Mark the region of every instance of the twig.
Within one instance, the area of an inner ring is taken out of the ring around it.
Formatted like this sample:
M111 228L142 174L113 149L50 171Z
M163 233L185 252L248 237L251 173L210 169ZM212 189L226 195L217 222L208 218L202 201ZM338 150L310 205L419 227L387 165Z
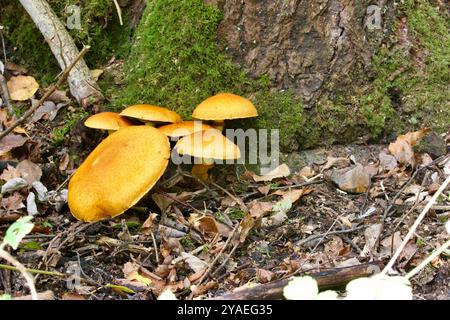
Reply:
M160 263L159 260L159 256L156 240L155 236L153 232L153 231L150 230L150 234L152 239L153 245L155 252L155 257L157 265L161 264Z
M0 133L0 140L2 139L15 129L15 128L21 124L35 112L62 84L66 81L68 76L70 72L77 63L87 52L90 48L89 46L85 46L76 57L72 62L64 71L61 76L58 80L57 83L51 86L36 104L29 109L15 122L9 127Z
M342 234L350 233L366 228L363 226L359 226L361 227L358 227L350 229L339 230L327 232L321 234L313 235L305 239L299 241L295 243L295 245L300 246L317 239L320 238L324 237L324 238L331 235Z
M66 277L66 275L62 273L51 271L47 271L43 270L26 268L26 271L32 274L38 274L52 276L62 277ZM15 271L21 271L16 267L3 264L0 264L0 269Z
M240 224L236 224L235 229L234 227L233 231L228 238L220 251L216 256L212 262L210 264L208 268L202 276L198 282L198 285L202 284L202 283L209 275L213 267L218 260L222 255L228 245L234 237L238 229L239 225Z
M444 182L430 200L421 213L418 217L406 236L393 256L382 272L384 275L392 269L392 267L401 253L419 225L423 219L437 199L442 192L443 192L450 182L450 174Z
M235 200L238 205L239 203L240 208L245 212L249 212L249 210L245 203L240 199L236 197L236 196L232 194L227 190L214 182L211 182L211 184L223 191L225 193L234 200Z
M120 24L122 27L123 23L122 16L122 12L120 7L117 1L118 0L113 0L113 1L115 5L116 9L119 19Z
M231 258L238 247L240 243L239 242L235 242L237 243L235 244L230 252L224 260L219 266L212 274L213 278L223 267L225 267L229 260Z
M437 158L430 163L416 170L410 178L403 185L400 190L391 201L389 205L385 210L383 216L383 221L387 218L390 212L390 211L395 204L395 202L403 192L406 188L414 180L418 173L436 164L446 160L446 158L450 157L450 154L447 154L438 158Z
M312 181L309 181L302 183L290 185L277 187L272 187L271 190L280 190L292 188L302 187L321 183L325 181L323 179L319 179L315 180L314 178L311 178ZM319 175L315 176L317 177L321 176Z
M437 257L449 247L450 247L450 238L447 242L442 245L439 249L434 252L423 261L406 275L405 277L408 279L412 278L414 276L421 270L429 263L434 259Z
M186 202L184 202L178 199L163 191L160 190L157 192L172 200L180 204L188 207L197 212L197 213L204 214L202 211L194 207L188 203Z
M0 87L2 91L2 95L7 111L10 116L14 116L14 112L13 108L11 104L9 92L6 80L2 73L1 75L0 73Z
M2 258L17 268L17 269L22 275L25 279L28 285L33 300L39 300L38 295L34 284L34 280L30 273L27 270L23 264L22 264L7 252L5 250L1 249L0 249L0 258Z

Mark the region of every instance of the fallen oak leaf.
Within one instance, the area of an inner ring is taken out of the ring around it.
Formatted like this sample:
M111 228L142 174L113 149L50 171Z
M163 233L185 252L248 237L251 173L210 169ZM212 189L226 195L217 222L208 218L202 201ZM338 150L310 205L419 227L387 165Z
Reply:
M33 77L29 76L25 76L19 75L21 76L15 76L11 77L7 84L11 99L17 101L24 101L29 99L34 96L34 95L39 88L39 84L37 82Z
M302 196L306 195L312 192L312 189L304 188L300 188L302 189L297 189L285 191L281 190L276 191L274 194L282 196L282 197L284 200L288 200L292 203L294 203L299 200Z
M263 175L260 175L252 174L252 177L255 182L271 181L278 178L283 178L289 176L291 173L289 168L286 164L282 164L277 167L269 172Z

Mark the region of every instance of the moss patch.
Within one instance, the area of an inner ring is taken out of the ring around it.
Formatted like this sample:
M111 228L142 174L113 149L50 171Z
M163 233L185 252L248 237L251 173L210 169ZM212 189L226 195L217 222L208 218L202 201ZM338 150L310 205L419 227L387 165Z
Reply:
M244 127L271 128L281 129L282 144L292 150L296 142L295 134L302 120L302 105L291 92L277 93L269 93L269 83L266 78L252 79L231 62L230 58L220 52L216 43L216 31L223 14L217 7L204 4L202 0L152 0L147 6L135 35L135 43L124 67L124 73L127 75L124 88L119 92L110 91L109 95L113 103L111 109L119 110L130 104L146 103L166 106L180 113L184 118L189 119L195 106L208 97L220 92L230 92L251 97L259 110L260 118L240 122Z
M360 97L359 102L368 127L375 136L384 131L396 131L413 130L426 126L431 127L441 132L448 129L450 114L450 75L448 71L450 64L450 36L449 31L450 23L427 1L405 0L400 11L406 18L411 46L399 46L400 40L396 37L395 42L382 48L374 58L373 65L376 75L371 91L366 95ZM398 30L400 26L394 24L394 30Z
M53 9L64 24L72 13L66 12L66 8L71 5L76 5L80 7L81 29L73 29L69 31L79 48L84 44L93 46L91 50L85 57L86 61L91 68L105 62L114 55L118 57L125 57L128 52L131 31L126 25L120 26L113 2L109 0L47 0ZM2 0L1 22L6 28L4 32L8 47L14 48L13 52L10 52L9 58L28 68L29 72L37 77L41 85L46 85L54 81L54 77L60 72L58 65L43 37L21 5L17 5L17 0Z

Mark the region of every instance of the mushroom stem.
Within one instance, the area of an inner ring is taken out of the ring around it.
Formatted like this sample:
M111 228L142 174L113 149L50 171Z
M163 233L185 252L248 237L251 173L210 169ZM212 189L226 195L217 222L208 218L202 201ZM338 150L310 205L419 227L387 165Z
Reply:
M224 127L224 121L222 120L215 120L214 122L213 120L211 125L216 129L220 131L223 131Z
M191 173L198 178L205 181L209 179L208 171L214 167L214 165L213 161L208 161L204 159L203 159L201 164L194 164L193 169L192 167Z

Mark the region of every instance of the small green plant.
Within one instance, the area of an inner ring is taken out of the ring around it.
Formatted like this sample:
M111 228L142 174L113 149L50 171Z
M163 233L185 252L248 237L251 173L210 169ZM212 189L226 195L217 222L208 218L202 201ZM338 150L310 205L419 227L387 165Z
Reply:
M71 130L76 123L88 115L88 113L84 111L81 112L68 115L67 116L68 118L66 122L60 127L53 129L52 134L52 142L55 146L59 146L60 145L64 142L65 138L65 137Z
M231 208L228 214L229 218L232 220L239 220L244 218L245 216L245 212L237 208Z
M191 250L195 249L195 241L189 236L191 235L186 235L180 239L180 243L189 250Z
M15 251L17 249L20 243L25 236L32 231L34 225L31 221L33 216L27 216L19 219L10 226L7 230L5 236L3 240L0 244L0 250L4 249L6 245L10 245Z

